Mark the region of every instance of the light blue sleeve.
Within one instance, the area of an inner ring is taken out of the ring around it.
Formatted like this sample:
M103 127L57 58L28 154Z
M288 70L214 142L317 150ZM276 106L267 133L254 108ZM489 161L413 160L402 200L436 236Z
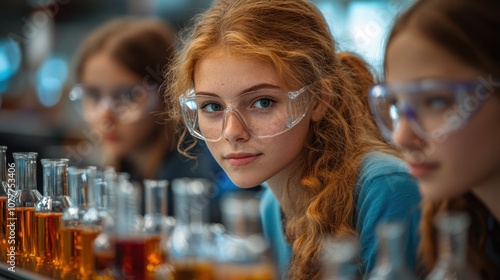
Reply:
M397 221L404 223L407 229L403 240L403 247L404 257L408 266L412 271L416 272L416 254L419 238L418 231L418 227L420 219L420 196L417 185L414 179L408 174L404 165L395 158L385 155L382 157L374 157L364 166L362 175L358 185L357 200L356 229L360 238L360 251L365 270L365 276L369 273L376 264L376 260L378 248L378 243L375 231L377 226L380 222Z

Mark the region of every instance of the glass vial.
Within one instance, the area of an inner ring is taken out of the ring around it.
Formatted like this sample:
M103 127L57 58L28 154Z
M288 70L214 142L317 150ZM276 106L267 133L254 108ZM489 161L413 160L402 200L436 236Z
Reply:
M269 255L269 247L262 234L260 214L259 211L260 199L256 196L254 192L244 191L238 191L228 194L223 197L221 205L223 224L227 227L227 232L218 238L216 244L218 248L217 263L215 267L216 275L216 279L226 280L235 279L256 279L269 280L276 279L276 270Z
M7 259L7 205L8 194L9 190L8 186L9 186L7 178L7 163L6 159L7 147L5 146L0 146L0 262L4 263Z
M167 180L144 180L145 205L144 228L146 238L147 273L149 279L154 279L155 271L158 266L166 263L167 258L166 253L162 248L161 244L163 239L169 237L164 235L168 233L169 222L167 220L167 187L169 183Z
M15 238L16 258L22 261L18 263L25 267L30 269L35 260L35 239L36 241L35 230L36 226L35 221L35 205L41 200L42 196L37 189L36 168L38 154L34 152L26 153L13 153L16 169L16 180L15 207L14 211L16 219L15 228Z
M62 241L62 269L63 275L70 274L75 275L79 274L81 263L81 258L83 247L82 239L83 219L84 214L92 207L94 199L95 180L97 168L94 166L81 167L71 166L68 169L68 178L69 196L72 201L72 205L63 213L60 233Z
M406 265L403 250L403 242L405 227L403 223L390 222L379 224L376 229L376 233L379 244L378 248L377 263L367 279L371 280L412 280L416 278L408 268Z
M358 253L358 239L354 237L344 236L337 236L335 237L328 237L323 241L322 264L322 280L349 280L358 279L359 272L356 260Z
M172 185L173 188L176 224L169 242L169 253L174 269L174 279L214 279L214 274L211 260L213 253L213 247L210 241L207 224L209 216L208 202L212 186L211 182L205 179L186 178L174 179Z
M61 223L61 218L63 214L72 204L70 197L68 196L67 177L68 159L42 159L43 175L43 196L39 203L36 205L35 214L37 229L36 253L37 267L43 270L51 271L52 269L57 268L61 265L61 256L62 242L60 233Z
M444 213L436 217L435 223L434 224L438 231L438 250L439 254L437 263L426 279L431 280L443 279L452 280L471 280L480 279L479 275L470 267L467 261L467 235L470 224L470 217L465 213L456 212L452 213Z
M118 185L116 200L115 228L113 234L115 253L115 269L118 279L125 279L146 280L146 266L147 262L145 237L141 226L141 222L138 218L139 208L139 189L128 181L123 179Z

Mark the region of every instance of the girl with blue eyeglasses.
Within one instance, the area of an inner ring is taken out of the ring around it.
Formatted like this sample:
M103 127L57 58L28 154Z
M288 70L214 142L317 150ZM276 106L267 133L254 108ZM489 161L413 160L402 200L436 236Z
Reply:
M364 275L375 267L378 244L375 235L375 228L381 221L402 221L408 228L404 237L405 255L400 257L413 265L418 240L416 227L419 220L418 204L420 199L416 184L388 144L384 142L372 120L366 101L366 93L374 81L362 60L350 54L338 54L326 21L314 5L304 0L218 0L197 19L169 73L170 84L166 95L177 108L172 115L183 121L185 132L206 143L213 156L236 185L244 189L261 184L266 185L261 204L261 214L264 234L271 246L281 279L320 279L323 242L325 238L340 235L355 236L360 242L359 272Z
M484 279L500 279L500 128L499 124L500 116L500 37L496 35L500 29L500 2L495 0L420 0L398 18L388 40L385 61L386 84L374 86L370 92L370 103L381 132L401 150L413 176L417 178L423 198L423 214L420 228L421 232L420 256L428 273L437 264L437 234L433 224L436 217L443 212L461 211L467 213L470 219L467 260L477 272L481 273Z

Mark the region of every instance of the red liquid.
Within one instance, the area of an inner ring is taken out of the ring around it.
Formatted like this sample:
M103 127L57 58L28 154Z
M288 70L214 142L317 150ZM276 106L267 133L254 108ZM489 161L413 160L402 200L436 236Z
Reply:
M115 266L118 273L122 279L132 277L134 277L130 279L139 280L146 280L146 267L147 265L146 248L145 240L141 239L117 239L115 242Z
M7 240L6 230L7 212L7 208L6 210L7 204L7 197L0 197L0 259L1 263L6 261L7 247L6 248Z

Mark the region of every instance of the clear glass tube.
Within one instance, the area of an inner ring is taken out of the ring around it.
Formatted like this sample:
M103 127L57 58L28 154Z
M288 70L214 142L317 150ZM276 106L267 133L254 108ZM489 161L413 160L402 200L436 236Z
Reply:
M34 152L26 153L13 153L16 169L16 179L15 208L14 210L16 219L15 228L15 241L16 255L22 262L18 262L29 269L34 262L35 254L35 242L36 238L35 233L36 226L35 221L35 205L41 200L42 196L37 189L36 170L37 158L38 154Z
M37 268L44 270L48 270L58 268L61 264L61 249L62 245L60 232L61 222L61 218L63 214L72 204L70 197L68 196L67 177L68 159L42 159L43 173L44 193L42 198L35 208L35 215L37 227L36 252Z
M359 273L356 261L356 258L358 254L358 239L353 237L345 236L337 236L335 237L330 237L325 239L323 244L322 261L322 280L346 280L357 279Z
M146 238L147 273L149 278L154 278L156 268L160 265L166 263L167 258L166 254L161 245L163 238L170 238L167 236L169 223L167 219L167 187L169 183L167 180L144 180L145 203L146 209L144 219L144 229L146 236Z
M254 192L244 191L237 191L223 196L221 206L223 222L228 231L216 233L215 244L217 247L217 252L215 269L216 279L226 280L235 279L265 279L269 280L276 279L276 269L270 257L269 247L263 236L261 226L261 221L259 211L260 199L256 196Z
M378 225L376 229L376 233L379 244L378 249L377 261L376 265L370 274L368 279L371 280L412 280L416 278L406 266L403 250L403 240L405 229L404 223L386 222Z
M79 167L71 166L68 169L68 180L69 196L72 201L72 205L63 213L60 233L62 242L62 249L61 253L62 259L62 269L63 277L68 274L77 276L79 274L81 265L81 258L84 247L82 242L83 218L85 214L93 205L94 200L89 197L94 197L96 174L97 168L94 166Z
M450 280L470 280L481 279L476 271L473 270L468 263L467 258L467 241L468 231L470 224L470 218L466 213L456 212L451 213L444 213L436 217L434 224L438 231L438 236L439 254L437 263L426 279L429 280L445 279Z
M176 224L169 241L169 255L172 261L174 269L175 279L214 279L213 268L211 262L213 255L214 248L210 242L207 224L209 211L208 203L212 187L212 183L205 179L183 178L173 180L172 185L173 188Z
M0 262L6 262L7 246L7 200L8 196L7 165L6 156L7 150L7 146L0 146L0 220Z

